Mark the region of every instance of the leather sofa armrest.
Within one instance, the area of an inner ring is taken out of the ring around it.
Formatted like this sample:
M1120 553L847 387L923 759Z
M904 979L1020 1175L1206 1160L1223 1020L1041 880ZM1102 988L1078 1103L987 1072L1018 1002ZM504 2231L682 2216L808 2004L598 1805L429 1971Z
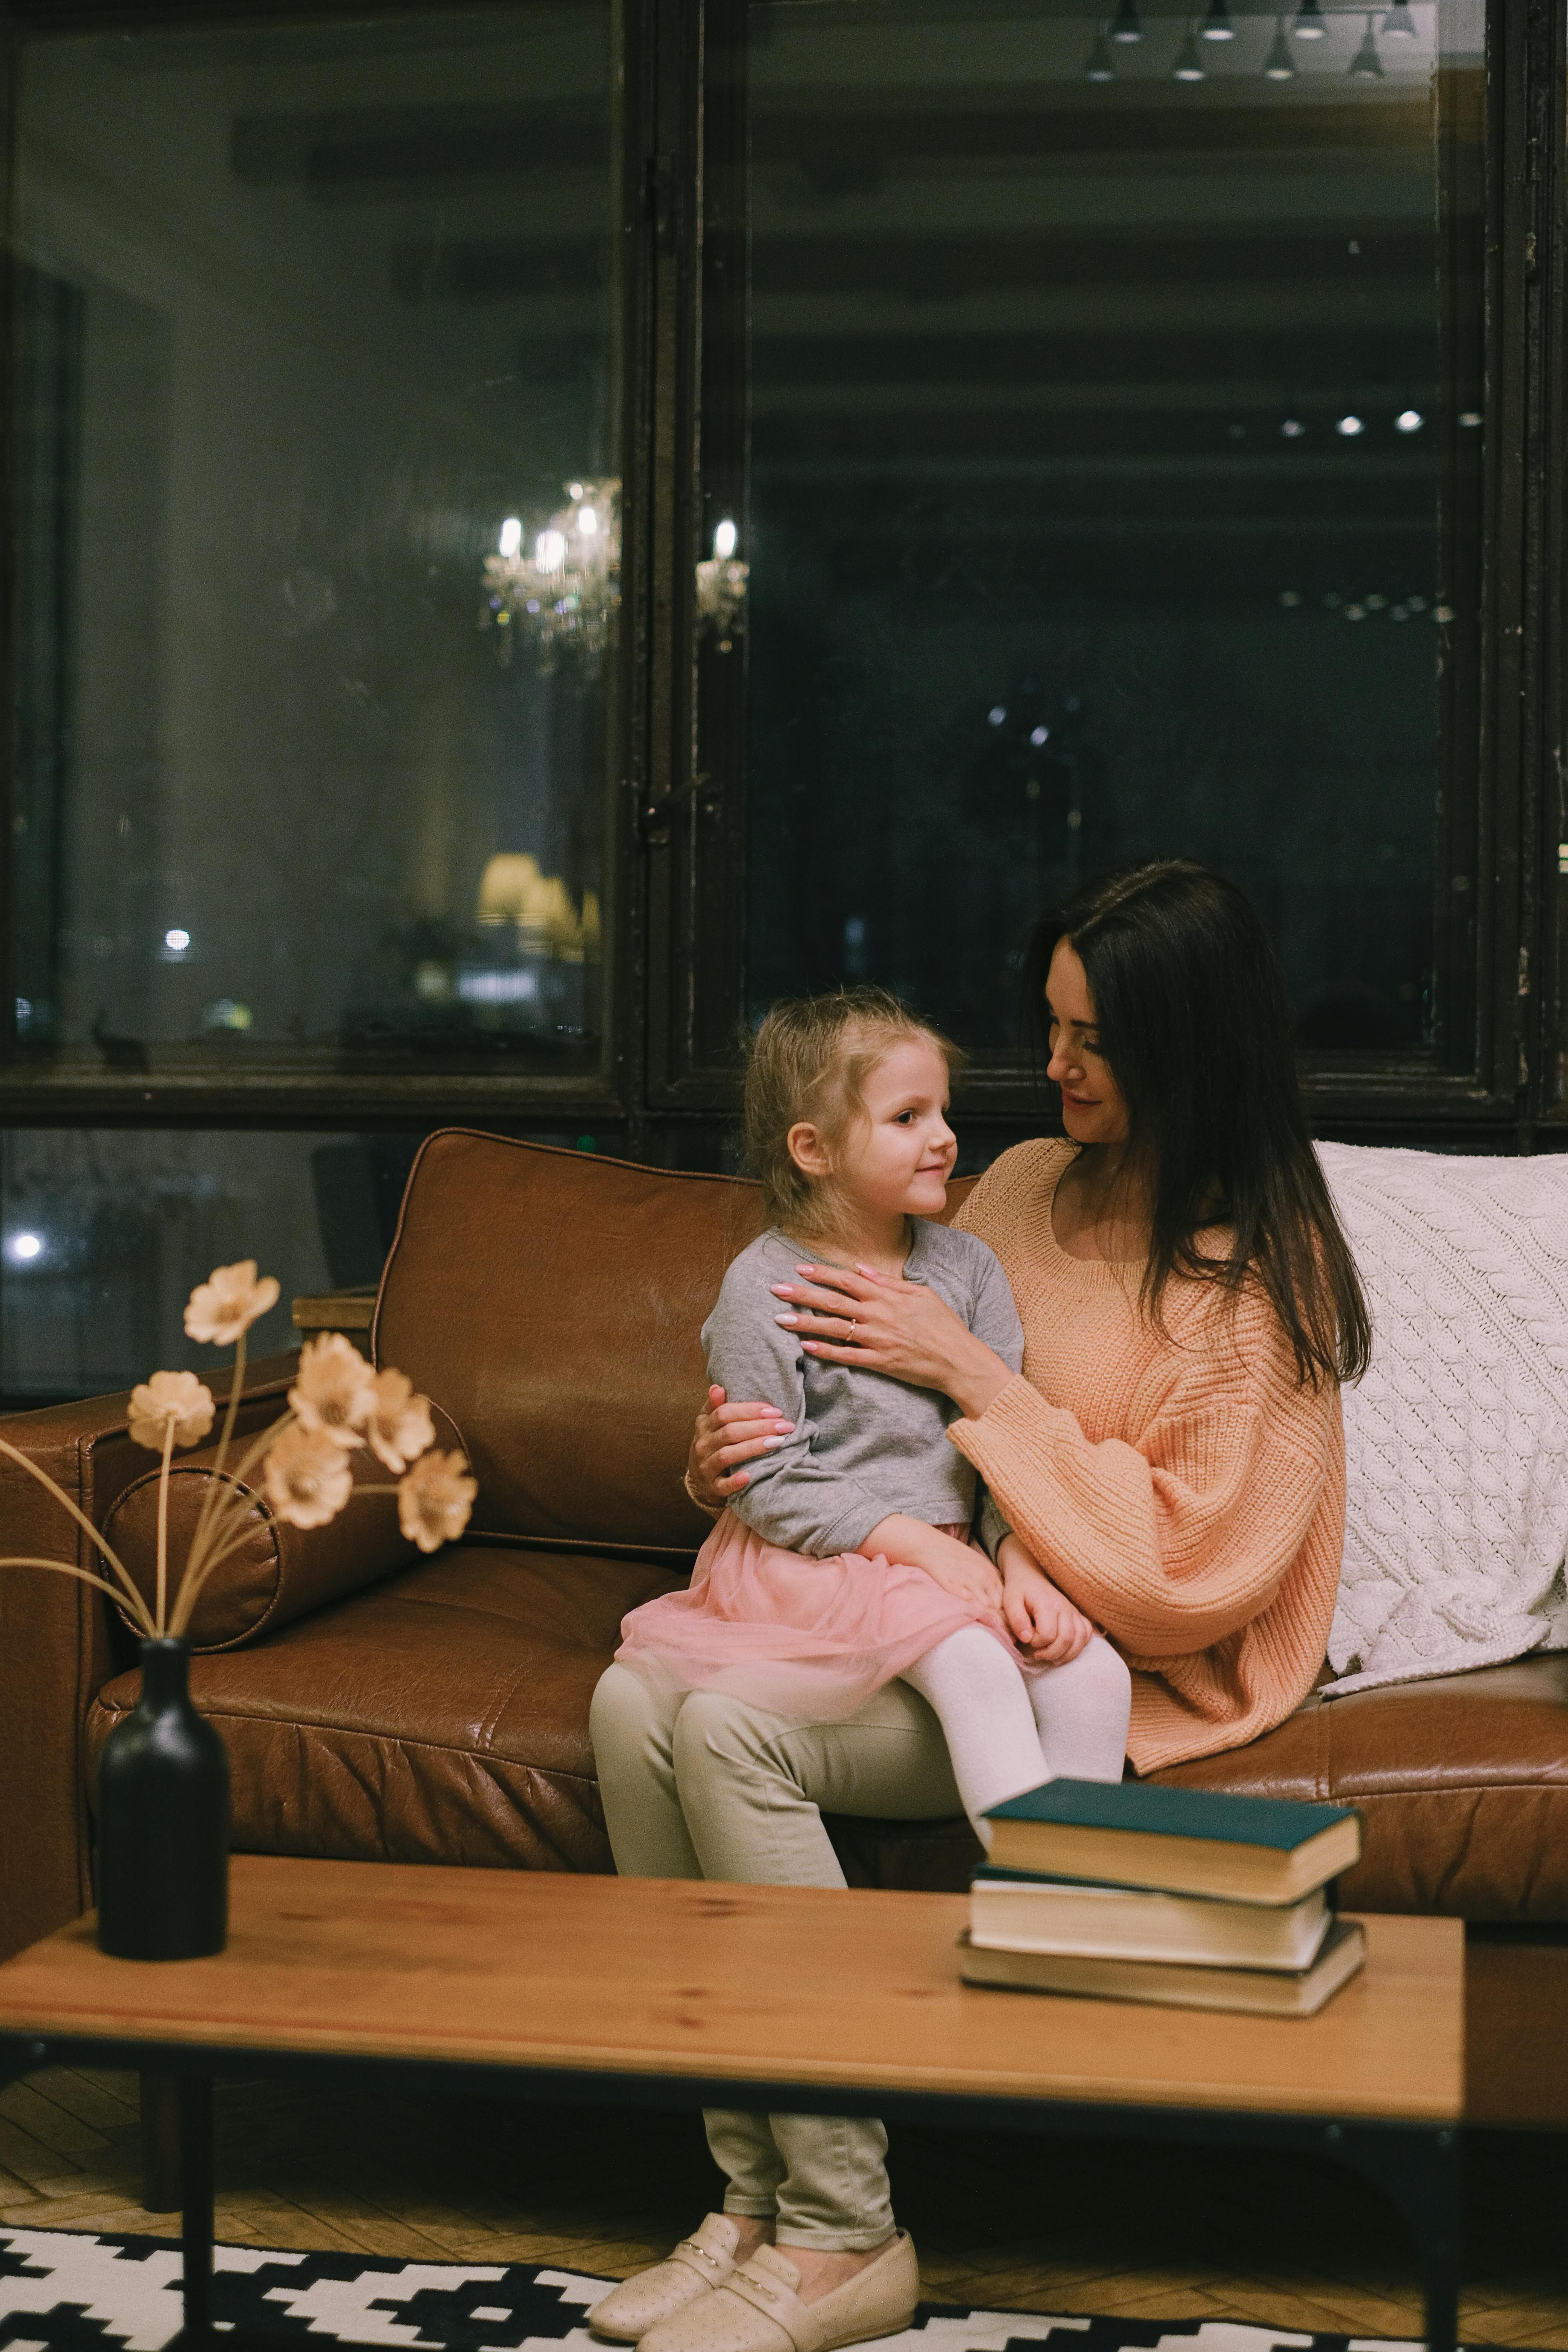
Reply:
M109 1604L80 1580L31 1569L0 1569L0 1958L71 1919L92 1903L87 1808L81 1765L81 1735L88 1706L116 1664ZM0 1437L52 1477L98 1528L121 1493L147 1466L150 1457L126 1433L128 1394L121 1393L0 1419ZM0 1557L32 1556L92 1567L95 1549L55 1497L16 1461L0 1454ZM295 1358L292 1354L258 1360L249 1370L241 1412L241 1426L258 1427L276 1412L291 1378Z

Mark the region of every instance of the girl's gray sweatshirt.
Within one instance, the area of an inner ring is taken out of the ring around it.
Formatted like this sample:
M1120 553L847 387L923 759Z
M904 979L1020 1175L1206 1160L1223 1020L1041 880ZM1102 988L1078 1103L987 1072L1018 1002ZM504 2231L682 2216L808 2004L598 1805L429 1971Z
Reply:
M789 1307L772 1294L771 1283L799 1283L798 1266L814 1261L810 1248L771 1228L733 1260L702 1334L711 1380L724 1387L731 1401L769 1402L796 1423L788 1442L748 1465L749 1485L731 1498L731 1509L767 1542L818 1559L857 1549L883 1517L900 1513L935 1526L970 1522L974 1505L976 1474L945 1435L961 1412L948 1397L870 1370L806 1356L798 1335L774 1319ZM1003 1268L987 1244L969 1234L917 1218L904 1279L930 1286L1015 1373L1022 1370L1023 1329Z

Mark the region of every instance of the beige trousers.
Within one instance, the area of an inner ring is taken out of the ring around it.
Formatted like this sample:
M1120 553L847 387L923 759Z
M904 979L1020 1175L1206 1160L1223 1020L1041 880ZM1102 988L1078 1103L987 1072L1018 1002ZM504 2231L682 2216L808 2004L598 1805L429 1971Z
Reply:
M902 1682L890 1683L847 1720L805 1724L709 1691L657 1696L636 1674L613 1664L597 1685L591 1710L593 1739L611 1846L621 1874L839 1887L847 1883L821 1819L821 1810L877 1818L929 1819L963 1811L941 1726L926 1702ZM710 2148L729 2180L723 2210L739 2215L776 2216L779 2243L860 2252L883 2243L893 2229L883 2126L868 2119L711 2110L705 2116Z

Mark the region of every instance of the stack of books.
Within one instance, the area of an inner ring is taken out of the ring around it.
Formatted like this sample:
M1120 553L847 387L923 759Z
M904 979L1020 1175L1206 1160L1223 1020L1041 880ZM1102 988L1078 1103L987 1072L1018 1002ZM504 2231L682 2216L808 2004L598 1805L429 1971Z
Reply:
M1110 1784L1058 1779L991 1810L991 1856L971 1885L971 1927L962 1941L962 1976L969 1984L1303 2018L1316 2012L1362 1966L1365 1944L1360 1925L1336 1917L1331 1882L1360 1858L1361 1818L1354 1809L1127 1782Z

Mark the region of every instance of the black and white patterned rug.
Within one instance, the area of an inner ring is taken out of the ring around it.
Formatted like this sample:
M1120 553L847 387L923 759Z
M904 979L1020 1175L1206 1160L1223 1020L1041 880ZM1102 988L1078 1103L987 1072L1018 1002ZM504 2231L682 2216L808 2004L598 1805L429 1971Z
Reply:
M591 2352L584 2315L609 2282L544 2266L406 2263L338 2253L271 2252L226 2244L215 2252L215 2314L219 2328L300 2342L308 2338L433 2352L529 2352L535 2347L566 2346ZM180 2250L175 2240L0 2228L0 2352L162 2352L182 2326ZM1047 2345L1055 2352L1420 2352L1393 2340L1304 2334L1226 2322L1159 2322L985 2311L922 2305L910 2330L882 2341L882 2352L1005 2352L1011 2345Z

